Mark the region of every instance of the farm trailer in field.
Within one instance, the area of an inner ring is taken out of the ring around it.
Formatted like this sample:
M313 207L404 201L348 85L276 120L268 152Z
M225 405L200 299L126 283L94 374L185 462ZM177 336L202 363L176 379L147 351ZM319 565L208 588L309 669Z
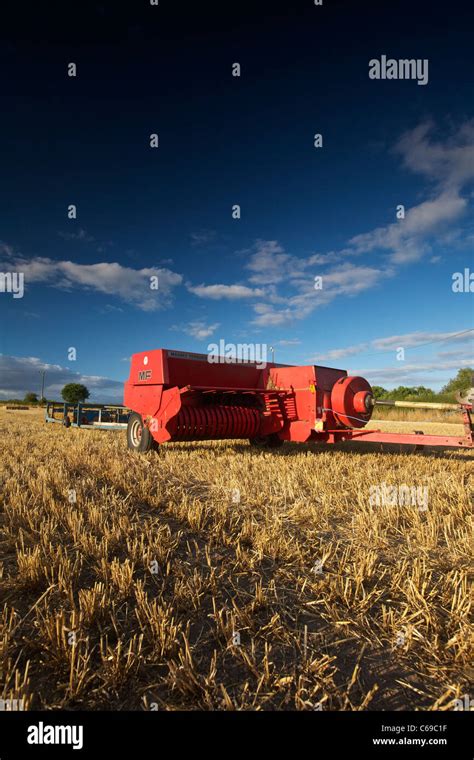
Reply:
M350 440L383 443L413 444L418 448L429 446L473 448L474 434L471 416L472 404L414 404L410 406L458 410L463 417L464 435L456 436L392 433L363 429L371 418L376 403L369 383L360 376L348 376L344 370L313 365L294 366L269 363L264 367L251 362L231 361L221 358L210 363L207 355L162 349L133 354L131 362L130 375L124 386L124 403L131 411L127 428L128 447L142 453L168 441L188 441L234 439L248 439L252 445L274 448L286 441L304 442L317 441L332 444ZM390 404L407 406L407 402L385 402Z
M47 404L45 415L45 421L49 423L59 423L66 427L91 427L99 429L117 430L127 428L128 420L130 414L130 410L118 405L91 404L81 403L76 404L56 402L52 402Z

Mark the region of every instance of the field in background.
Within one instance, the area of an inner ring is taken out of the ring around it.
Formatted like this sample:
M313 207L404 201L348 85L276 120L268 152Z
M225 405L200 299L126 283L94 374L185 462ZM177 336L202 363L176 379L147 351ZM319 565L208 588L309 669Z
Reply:
M456 424L461 418L461 414L455 410L451 411L432 409L408 409L393 407L376 406L373 417L382 420L407 421L421 422L440 422L446 424Z
M470 529L472 453L463 450L415 453L361 443L344 446L288 445L272 453L253 449L245 442L175 443L143 456L127 452L124 433L69 429L43 423L41 410L10 412L0 409L0 698L23 698L29 708L146 709L453 709L455 699L467 694L472 677L468 582L472 546ZM371 487L384 484L428 488L427 510L416 505L371 505ZM435 430L415 424L429 432L457 432L440 420ZM397 422L374 423L370 426L397 430Z
M384 432L405 433L411 433L415 431L421 431L426 434L435 435L441 435L464 436L465 434L462 422L457 423L451 418L448 422L444 421L433 421L427 422L420 420L405 419L383 419L371 420L365 427L365 429L380 430Z

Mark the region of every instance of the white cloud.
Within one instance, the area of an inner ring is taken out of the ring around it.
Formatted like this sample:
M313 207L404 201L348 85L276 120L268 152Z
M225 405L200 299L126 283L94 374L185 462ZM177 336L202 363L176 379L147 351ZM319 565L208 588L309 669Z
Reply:
M391 262L400 264L417 261L432 250L427 239L443 226L456 220L462 215L467 206L467 201L456 193L450 192L443 193L436 198L423 202L407 210L405 218L389 225L377 228L370 232L358 235L350 239L349 243L354 253L359 254L380 250L389 252Z
M459 359L463 360L469 357L469 349L468 351L458 348L451 350L443 351L439 351L437 354L438 357L444 360L448 358L452 360L455 356L459 361ZM474 364L474 351L471 347L471 360Z
M258 239L250 251L250 257L246 267L253 273L249 278L250 283L271 286L269 290L271 294L276 292L275 286L283 282L294 284L308 279L308 269L320 266L327 266L341 259L341 254L333 251L325 254L318 253L305 257L298 257L287 253L281 245L275 240L269 241Z
M255 248L246 267L253 273L249 278L249 281L254 284L276 284L282 282L287 275L290 267L298 264L298 259L286 253L281 245L276 241L256 240Z
M197 232L190 233L191 243L194 246L201 246L209 244L215 241L217 237L217 231L213 230L204 229Z
M400 347L407 349L444 342L462 344L469 343L473 344L474 338L474 329L450 332L415 332L378 338L371 341L358 344L353 344L347 347L337 348L313 357L314 360L336 359L359 354L367 354L379 352L395 352ZM446 355L459 355L459 349L453 352L446 352ZM444 355L439 352L439 356Z
M463 187L474 179L474 120L465 123L454 133L444 137L443 142L433 139L434 126L433 122L425 122L403 134L394 148L394 152L402 157L403 165L412 172L425 176L433 184L433 196L406 211L405 218L393 223L354 237L348 242L351 250L357 254L378 250L389 252L392 263L401 264L416 261L431 251L430 241L434 234L460 219L468 207L468 200L460 195Z
M314 356L310 361L315 363L320 362L326 360L337 360L349 356L356 355L362 352L366 349L368 344L364 343L365 344L360 344L338 349L333 349L325 353Z
M204 320L193 320L186 325L178 326L173 326L171 329L183 332L199 340L203 340L211 336L220 325L220 323L207 324Z
M260 303L255 305L254 310L258 316L253 321L253 325L264 326L278 326L286 323L298 317L295 315L299 314L301 319L302 318L307 315L301 311L298 312L289 308L277 310L270 304Z
M457 131L450 135L443 136L443 141L432 139L435 124L431 121L427 121L408 131L402 135L395 147L395 151L402 156L404 166L416 173L423 175L445 190L457 191L467 182L474 178L474 120L470 120L461 125Z
M403 385L423 385L430 387L446 382L447 372L454 376L462 367L471 367L474 363L467 358L455 361L437 361L412 363L398 362L396 366L377 368L346 368L349 375L359 375L366 378L372 384L389 384L394 386Z
M474 331L468 332L464 330L463 331L445 332L416 332L386 337L373 340L371 345L377 350L383 351L400 346L405 348L419 346L429 343L444 342L464 342L473 340Z
M166 268L145 268L138 270L122 266L121 264L104 262L91 264L77 264L71 261L59 261L44 257L35 257L28 259L3 247L4 259L0 261L1 271L14 271L23 272L26 287L32 283L41 283L45 285L67 290L72 290L76 288L90 290L118 297L124 301L144 311L154 311L169 306L172 299L172 289L182 282L182 276ZM158 277L158 290L152 290L150 286L152 277Z
M216 300L226 299L231 300L237 300L264 296L264 291L260 289L254 289L244 285L233 284L229 285L221 284L192 286L188 283L187 289L198 297Z
M274 299L276 303L283 301L286 308L276 308L271 302L258 302L253 308L257 315L251 324L262 326L279 326L295 320L301 320L307 317L317 308L327 304L340 295L355 296L379 283L385 278L392 275L392 270L388 268L384 270L379 268L361 265L358 266L348 262L338 267L330 269L326 272L318 271L318 275L322 276L323 289L315 290L313 272L308 272L306 276L291 280L289 284L297 293L284 299Z

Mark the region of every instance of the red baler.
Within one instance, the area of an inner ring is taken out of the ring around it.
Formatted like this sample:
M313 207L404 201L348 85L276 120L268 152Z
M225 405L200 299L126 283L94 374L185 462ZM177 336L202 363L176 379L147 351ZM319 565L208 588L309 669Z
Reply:
M305 442L310 440L331 443L361 438L365 441L437 446L473 447L473 429L470 415L471 405L448 405L460 410L464 418L465 436L438 436L419 434L394 434L362 429L371 418L375 403L370 384L362 377L348 376L346 371L314 365L292 366L269 363L262 369L256 363L222 359L211 363L207 355L178 351L158 349L132 355L130 375L124 389L124 403L132 412L129 417L127 434L129 448L139 451L146 451L166 441L193 441L215 439L247 439L254 445L277 447L285 441Z

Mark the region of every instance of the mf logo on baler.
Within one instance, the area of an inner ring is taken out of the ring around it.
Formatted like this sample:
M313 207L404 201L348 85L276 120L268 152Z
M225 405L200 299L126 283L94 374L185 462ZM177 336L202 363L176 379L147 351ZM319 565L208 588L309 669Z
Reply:
M139 371L138 376L139 381L143 381L151 379L152 375L152 371L150 370L142 370L144 371Z

